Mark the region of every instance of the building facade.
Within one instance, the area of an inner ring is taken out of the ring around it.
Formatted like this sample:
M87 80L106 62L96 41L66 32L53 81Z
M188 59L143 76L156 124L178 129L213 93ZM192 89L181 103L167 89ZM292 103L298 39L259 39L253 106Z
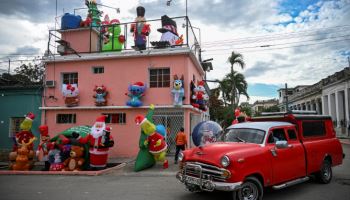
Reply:
M310 86L302 86L301 90L300 87L292 88L293 94L288 96L288 105L290 110L296 110L315 111L321 115L330 115L332 118L335 127L339 136L349 136L349 132L348 128L350 124L350 67L347 67L342 70L331 75L321 80L315 84ZM281 108L285 109L285 103L286 99L284 95L282 95L279 100ZM286 89L280 89L279 91Z
M277 106L278 104L278 100L276 99L267 99L269 100L265 100L255 101L252 106L253 115L256 115L262 112L266 109L273 106Z
M33 120L32 131L35 137L39 138L38 128L41 122L41 112L38 108L41 106L42 98L42 86L0 86L0 107L1 111L0 118L0 148L1 154L6 156L5 160L9 159L8 158L8 154L12 149L14 142L13 137L16 133L20 131L20 125L23 120L25 115L29 112L35 113L35 119ZM35 143L36 145L40 142L36 139Z
M81 125L93 125L99 115L108 115L106 124L112 128L112 135L115 141L115 146L110 151L110 157L131 157L136 156L138 149L138 142L140 134L140 127L135 124L134 119L139 114L145 115L151 104L155 104L155 112L153 118L156 124L162 124L166 127L167 133L168 152L172 154L175 150L174 138L182 126L189 137L192 130L197 123L208 118L208 113L193 107L190 102L192 93L192 85L202 80L205 73L195 51L187 45L157 49L149 48L141 51L129 50L101 52L99 31L89 28L80 28L69 30L60 31L61 39L70 44L75 52L61 55L48 55L45 61L46 65L45 80L49 84L44 90L45 98L42 103L42 123L48 124L51 136L71 127ZM129 98L127 94L129 85L140 81L146 85L145 95L142 99L144 105L136 108L125 105ZM182 106L178 107L173 106L173 97L171 92L175 75L184 77L184 86L185 98ZM72 107L66 107L62 91L62 84L75 84L79 90L79 105ZM94 91L95 86L104 85L109 93L106 98L108 102L106 106L95 106Z

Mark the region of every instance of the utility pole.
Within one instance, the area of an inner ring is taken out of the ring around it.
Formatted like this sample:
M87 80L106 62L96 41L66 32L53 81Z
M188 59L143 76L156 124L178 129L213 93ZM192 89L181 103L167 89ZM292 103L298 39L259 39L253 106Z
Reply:
M285 110L287 114L289 112L288 103L288 90L287 83L285 83L285 96L286 102L285 100L286 104L286 109Z
M350 57L348 55L348 67L350 67Z
M9 57L8 60L8 74L10 74L10 62L11 62Z

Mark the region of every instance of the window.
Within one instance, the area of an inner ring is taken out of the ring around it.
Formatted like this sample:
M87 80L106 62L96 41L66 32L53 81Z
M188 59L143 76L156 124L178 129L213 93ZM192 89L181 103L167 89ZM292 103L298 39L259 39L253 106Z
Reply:
M16 133L20 131L20 125L23 121L26 118L22 117L13 117L11 118L10 119L9 135L9 137L14 137Z
M106 123L121 124L126 124L126 113L103 113L105 114L102 114L107 116L106 121Z
M104 73L104 67L102 66L95 66L97 67L92 67L92 72L95 74L99 74Z
M290 140L296 140L297 138L295 131L291 129L289 129L288 131L287 129L288 136Z
M287 141L284 130L283 128L278 128L280 129L276 129L272 130L271 134L270 134L268 139L268 143L276 143L278 141Z
M62 79L63 84L78 84L78 73L66 73L62 74L63 81Z
M326 133L324 123L323 121L306 121L302 123L303 132L303 136L305 137L320 136L324 136Z
M56 119L56 123L59 124L72 124L76 123L76 114L57 114Z
M150 69L149 72L150 87L152 88L159 87L170 87L170 69L168 68L162 68L160 69Z

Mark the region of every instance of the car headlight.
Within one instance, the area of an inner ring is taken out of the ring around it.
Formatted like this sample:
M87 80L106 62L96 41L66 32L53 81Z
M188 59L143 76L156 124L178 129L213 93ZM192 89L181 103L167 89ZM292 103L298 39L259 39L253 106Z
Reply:
M224 155L221 159L221 163L223 167L225 167L229 166L230 162L230 161L229 157L225 155L225 157Z
M183 152L180 152L178 156L178 160L181 162L184 158L184 156Z

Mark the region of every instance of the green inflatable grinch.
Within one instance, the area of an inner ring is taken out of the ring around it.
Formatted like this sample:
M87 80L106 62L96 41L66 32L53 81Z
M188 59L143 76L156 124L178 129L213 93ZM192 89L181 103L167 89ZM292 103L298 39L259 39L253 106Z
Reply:
M109 26L108 24L108 29L107 34L103 34L105 35L103 41L104 39L104 44L102 48L102 51L120 51L122 50L125 39L124 35L121 35L121 29L119 20L115 19L113 19L112 21L111 19Z
M141 133L139 141L139 150L134 167L134 171L137 172L145 169L150 168L155 165L155 160L153 155L149 152L148 147L148 146L144 144L144 141L147 140L147 136L148 137L141 129ZM154 113L154 106L155 105L151 104L147 114L146 117L150 122L153 122L152 117Z

